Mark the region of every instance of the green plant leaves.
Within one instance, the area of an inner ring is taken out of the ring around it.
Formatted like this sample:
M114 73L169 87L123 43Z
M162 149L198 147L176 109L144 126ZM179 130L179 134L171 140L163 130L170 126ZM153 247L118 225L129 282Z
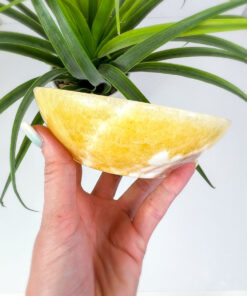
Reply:
M207 35L197 35L195 36L178 37L173 41L191 42L194 43L207 45L217 47L236 54L241 56L242 58L246 58L247 56L247 49L232 42L215 36Z
M127 50L123 55L119 57L114 61L114 65L120 68L123 72L127 72L133 67L140 62L155 50L169 41L175 38L193 28L200 23L205 20L211 17L233 8L247 3L247 0L234 0L205 10L183 20L159 32L140 43Z
M27 91L37 78L34 78L22 84L14 89L3 97L0 101L0 114L13 104L18 100L24 96Z
M88 19L88 9L89 3L87 3L91 0L74 0L77 5L78 6L80 10L83 14L86 19L87 21Z
M30 210L25 204L22 200L18 192L16 184L15 173L15 166L16 168L15 160L16 148L18 135L21 123L26 112L28 108L33 100L34 96L33 91L34 88L39 86L43 86L52 81L57 77L67 72L67 70L63 69L59 69L57 70L53 70L48 72L42 76L35 80L35 81L28 90L25 95L20 105L16 114L12 130L11 138L10 153L10 165L11 179L14 191L17 197L20 202L25 208Z
M35 48L41 49L49 52L54 53L54 50L50 42L46 40L36 37L30 36L30 35L12 32L4 31L0 31L0 43L14 43L16 44L29 46Z
M163 1L164 0L140 0L136 8L133 5L133 9L129 9L128 13L124 16L123 24L122 29L123 32L127 31L133 28L139 24L155 7Z
M132 0L124 0L120 9L120 13L121 19L122 17L132 6L135 0L134 1Z
M213 18L209 20L204 21L198 26L194 28L183 34L184 36L189 35L198 35L208 33L220 32L238 30L246 30L247 28L247 18L235 17L237 18L227 19L215 19Z
M196 169L201 176L208 184L208 185L214 189L215 189L215 187L210 181L200 165L199 164L196 168Z
M79 40L73 29L74 27L69 16L66 12L65 8L60 0L52 0L48 2L50 2L54 13L60 26L62 32L65 38L65 42L68 50L73 57L81 73L80 78L86 77L92 85L96 86L101 83L105 82L104 80L88 56L85 50ZM40 9L45 10L45 5L36 4L36 7ZM42 3L42 1L38 2L40 0L33 0L33 2L38 3ZM45 17L45 15L42 16Z
M143 62L136 66L131 69L131 72L145 72L162 73L166 74L177 75L202 81L215 85L228 91L240 97L245 101L247 101L247 94L231 83L211 73L194 68L186 66L174 64L165 63L157 62Z
M20 45L13 43L1 43L0 41L0 50L6 51L14 53L28 57L45 62L45 63L54 67L63 67L63 64L59 58L41 49L30 47L31 46Z
M247 54L245 58L237 54L224 50L217 49L213 48L201 47L184 47L182 48L175 48L156 52L150 55L146 58L145 57L144 62L149 61L158 61L176 58L193 57L200 57L204 56L213 57L218 57L236 60L242 62L247 63Z
M132 2L126 1L126 6L125 3L124 3L120 10L120 22L122 23L121 28L121 32L125 32L131 29L142 21L148 13L150 13L157 5L163 1L164 0L132 0ZM116 26L113 26L114 22L116 23L116 18L113 18L106 30L107 34L104 38L103 43L104 44L114 36L117 34L117 30Z
M31 144L31 141L26 137L25 137L22 143L15 159L15 172L16 172L20 165L29 148ZM11 175L9 174L2 193L1 194L0 199L0 203L3 207L4 205L3 200L9 186L11 182ZM31 124L32 125L37 125L35 124L42 125L44 122L39 112L38 112Z
M217 15L212 18L217 19L228 19L232 18L230 19L239 18L246 18L245 16L239 15L224 14L220 15Z
M7 10L13 6L17 5L26 0L15 0L13 1L9 4L1 7L0 9L0 13L6 10Z
M92 27L92 33L96 42L97 43L98 43L103 33L108 21L109 21L111 15L114 7L114 1L112 0L101 0L100 4L93 22ZM104 22L101 21L104 20ZM93 0L89 0L91 1Z
M120 70L112 65L108 64L102 64L99 68L100 73L104 76L106 80L107 80L117 89L124 95L127 99L137 101L149 103L149 102L146 98L140 91L124 73Z
M113 28L116 24L117 20L116 22L117 15L115 14L111 19L111 20L107 25L103 35L104 38L108 40L111 39L110 36L112 32L112 31L117 30ZM121 23L121 21L123 16L130 8L133 4L134 3L133 0L125 0L122 5L119 11L119 17ZM107 34L107 39L106 37Z
M46 38L46 35L41 25L35 21L31 18L27 16L12 8L8 8L10 9L1 12L7 16L16 20L32 30L37 33L41 36L45 38ZM3 6L4 8L4 5L0 3L0 10Z
M163 24L160 24L128 31L112 39L105 44L102 42L97 49L98 57L102 57L118 50L124 48L137 44L143 41L161 31L174 25L174 23L167 23ZM247 29L247 19L239 18L232 19L212 19L204 21L194 28L187 31L179 35L181 36L186 36L195 35L218 32L236 30Z
M247 0L235 0L206 10L176 23L163 24L132 30L153 8L163 0L31 0L38 15L21 3L23 0L6 0L11 3L7 6L0 3L0 12L18 21L40 35L43 39L24 34L8 32L0 32L0 49L27 56L46 63L56 68L66 68L69 73L64 70L53 70L42 77L33 79L22 84L3 97L0 101L0 113L4 111L15 102L25 95L17 113L12 131L11 150L11 177L8 178L0 203L12 179L15 192L22 203L16 187L15 172L22 160L30 145L30 141L25 138L15 159L16 143L20 122L33 98L32 89L37 85L44 85L51 80L59 80L62 73L67 73L62 78L71 82L69 86L64 85L65 89L103 94L109 93L112 85L117 89L128 99L149 103L147 99L128 77L127 71L136 72L141 71L163 73L182 76L199 80L212 84L227 90L237 95L246 101L247 97L238 87L223 79L210 73L189 67L173 64L154 62L174 58L204 56L211 56L232 59L246 63L247 57L247 50L239 45L215 36L204 35L208 33L245 29L247 28L247 18L233 15L218 15L221 13L237 6L247 3ZM193 47L176 48L154 52L158 48L169 41L190 42L212 46L215 48ZM196 168L209 185L213 187L200 166ZM42 119L38 113L33 122L42 123ZM54 16L50 14L50 10L45 6L48 3ZM81 84L82 80L86 81L86 87Z
M44 1L36 0L32 0L32 2L36 10L42 25L47 34L48 37L56 52L62 61L64 65L74 78L83 79L84 77L82 72L77 63L74 59L71 53L68 48L64 38L63 37L56 24L49 13L43 2Z
M119 36L121 33L120 18L120 11L119 13L120 4L119 0L115 0L115 9L116 15L115 13L116 17L116 22L117 32Z
M88 23L90 27L92 26L95 16L97 12L98 4L98 0L88 0Z
M96 48L96 43L91 32L86 19L79 9L69 1L68 0L64 0L59 2L62 6L64 11L66 11L67 16L70 21L70 25L78 39L83 46L87 53L89 57L93 58L95 54Z
M25 4L19 3L21 4L17 4L16 7L26 15L31 18L35 21L39 23L39 20L37 16L34 12L24 5ZM13 0L7 0L8 2L13 3ZM21 1L23 2L26 0Z
M53 55L54 50L50 42L41 38L35 37L29 35L11 32L0 31L0 50L2 50L22 55L39 60L48 64L52 66L59 67L63 67L63 63L61 61L58 57Z

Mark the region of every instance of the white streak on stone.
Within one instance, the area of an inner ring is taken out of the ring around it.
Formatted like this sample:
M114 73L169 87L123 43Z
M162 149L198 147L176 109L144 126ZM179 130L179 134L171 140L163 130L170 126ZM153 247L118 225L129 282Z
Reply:
M168 153L165 151L160 152L152 157L148 162L150 165L146 167L141 169L138 171L129 173L130 178L131 177L140 178L155 178L160 176L165 177L166 172L168 172L178 167L183 164L191 162L196 161L201 154L210 147L207 146L207 145L202 148L198 150L192 152L186 155L177 155L173 157L173 158L169 160L168 157ZM164 157L167 156L167 158Z
M151 166L161 165L167 163L169 160L169 153L165 150L163 151L162 151L152 157L148 162Z

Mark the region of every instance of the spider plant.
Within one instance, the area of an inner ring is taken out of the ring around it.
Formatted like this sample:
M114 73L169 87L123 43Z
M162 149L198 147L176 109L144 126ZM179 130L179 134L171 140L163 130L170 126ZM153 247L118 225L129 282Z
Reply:
M239 6L246 4L247 0L233 0L207 9L177 22L160 24L141 28L134 28L163 0L32 0L33 10L22 4L23 0L9 0L7 5L0 2L0 12L24 25L33 31L34 35L21 34L16 32L0 31L0 50L22 55L41 61L51 66L49 71L18 86L3 97L0 101L0 114L20 99L20 104L14 120L11 137L10 156L10 172L0 198L0 203L4 205L3 200L8 187L12 183L14 191L22 205L28 208L22 200L17 189L15 174L30 146L30 141L25 137L17 153L17 140L21 122L27 110L34 98L33 89L37 86L44 86L53 81L58 88L80 92L94 93L109 96L118 90L128 99L149 102L142 92L136 87L129 77L131 72L150 72L177 75L199 80L218 86L236 95L246 101L247 95L236 86L220 77L196 68L180 65L176 63L169 63L169 59L200 56L218 57L247 63L247 49L227 40L209 34L211 33L247 29L247 18L223 13ZM179 47L157 51L161 46L173 41L180 41L181 45L190 42L201 46ZM213 187L202 168L198 165L197 170L209 185ZM32 124L44 124L39 112L34 117Z

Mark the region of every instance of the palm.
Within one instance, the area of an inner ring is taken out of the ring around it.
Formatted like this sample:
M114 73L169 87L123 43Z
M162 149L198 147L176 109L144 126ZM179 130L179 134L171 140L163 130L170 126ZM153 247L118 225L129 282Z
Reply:
M61 266L71 275L60 285L61 295L87 295L121 295L121 290L124 296L127 285L129 290L128 295L135 295L141 270L141 265L145 250L145 244L143 238L139 235L132 222L131 217L124 206L123 200L114 200L113 196L120 180L120 176L113 176L109 174L103 174L101 181L106 178L109 180L112 179L115 184L107 190L108 196L101 196L97 194L88 194L79 186L75 189L77 202L75 208L52 218L53 223L47 223L47 218L43 220L43 227L48 235L45 245L54 258L60 258L54 262L54 267L50 265L49 261L43 261L44 265L49 267L53 272ZM102 183L95 187L95 191L101 187ZM81 170L80 166L76 164L78 170ZM38 249L39 257L41 252ZM87 283L86 288L83 283ZM42 237L42 233L38 235Z
M138 179L130 187L118 200L113 200L121 177L103 172L91 194L85 192L81 186L82 168L50 133L45 127L36 127L45 142L43 150L46 162L45 175L45 199L42 223L35 245L31 272L27 292L27 296L31 295L42 296L58 295L62 296L95 295L119 296L124 295L135 296L146 246L153 231L175 197L183 188L194 171L195 164L188 164L176 170L165 179Z
M118 201L109 199L105 199L95 196L79 198L79 205L80 221L78 231L82 237L87 237L88 242L84 245L80 243L81 248L86 245L90 247L84 252L83 265L87 259L89 265L94 271L94 278L92 278L92 274L88 274L88 280L92 282L92 288L96 290L100 296L100 292L104 291L103 295L119 295L119 291L123 290L123 295L127 285L132 287L133 296L137 287L138 279L140 275L141 265L145 250L145 245L143 240L134 228L129 216L123 209ZM111 287L109 292L109 283L115 283Z

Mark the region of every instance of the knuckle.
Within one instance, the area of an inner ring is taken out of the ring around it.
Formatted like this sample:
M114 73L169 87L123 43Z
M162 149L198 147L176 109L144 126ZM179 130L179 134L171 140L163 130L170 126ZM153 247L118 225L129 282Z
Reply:
M120 178L121 180L121 176L114 174L110 174L111 177L113 181L119 181Z
M163 217L164 213L164 209L161 207L157 207L157 206L153 199L151 198L150 197L147 201L147 206L151 216L157 221L161 220Z
M156 208L153 208L151 214L153 218L157 221L160 221L163 217L163 211L160 210Z
M136 229L136 232L138 236L136 241L136 245L139 252L142 258L145 254L147 249L147 244L145 240L141 235Z
M145 179L138 179L136 184L139 191L145 193L149 191L150 187L150 181Z
M161 190L165 193L169 194L167 195L173 198L178 194L174 188L168 184L167 184L166 180L165 182L163 182L160 184L161 188Z
M66 162L48 161L50 162L46 162L45 169L46 182L52 182L56 177L59 172L74 173L76 170L76 164L73 162Z

